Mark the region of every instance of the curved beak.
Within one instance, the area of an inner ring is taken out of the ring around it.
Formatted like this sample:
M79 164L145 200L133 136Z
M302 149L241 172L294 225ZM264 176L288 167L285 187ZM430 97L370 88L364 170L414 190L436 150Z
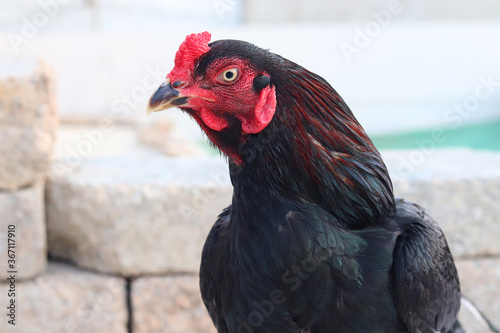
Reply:
M165 81L167 82L162 83L156 91L150 98L147 106L146 115L150 115L151 113L160 111L175 107L181 106L187 102L188 97L182 95L175 89L171 85L169 80Z

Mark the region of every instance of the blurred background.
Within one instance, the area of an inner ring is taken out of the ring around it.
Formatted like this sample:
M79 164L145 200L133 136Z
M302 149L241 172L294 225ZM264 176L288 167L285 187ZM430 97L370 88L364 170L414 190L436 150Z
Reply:
M213 39L242 39L273 51L324 77L340 93L382 153L392 178L396 195L421 204L439 223L445 233L458 268L463 291L499 326L500 236L500 70L500 0L455 1L339 0L188 0L0 0L0 232L0 258L6 258L8 230L15 229L17 240L18 326L0 320L0 333L90 332L103 333L168 333L215 332L200 298L198 275L201 249L215 218L231 200L232 190L226 164L210 146L193 120L177 109L145 116L146 102L173 67L175 53L187 34L209 30ZM0 260L0 280L1 306L8 304L7 261ZM487 332L483 325L466 332Z
M42 58L56 70L58 102L61 124L56 156L63 159L72 153L84 136L85 129L105 118L115 125L112 134L103 136L102 141L89 152L81 155L138 154L149 148L171 155L204 156L214 154L193 122L176 109L146 119L144 112L146 101L173 66L174 53L187 34L207 30L211 32L214 40L230 38L246 40L284 56L325 77L346 101L379 148L418 148L436 130L445 132L431 144L438 146L462 146L480 149L500 150L500 1L482 0L471 2L445 0L439 1L424 0L416 2L394 0L316 1L294 0L281 1L245 0L138 1L126 0L3 0L0 6L0 69L17 68L25 59Z

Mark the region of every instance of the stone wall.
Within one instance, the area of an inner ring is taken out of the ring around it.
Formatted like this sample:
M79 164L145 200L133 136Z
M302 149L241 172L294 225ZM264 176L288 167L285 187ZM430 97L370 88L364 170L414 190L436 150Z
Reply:
M217 159L175 159L159 157L140 158L110 158L88 159L72 171L62 172L53 165L46 188L46 204L48 249L52 259L45 273L31 280L17 283L19 303L19 324L13 329L0 321L0 332L154 332L215 332L200 298L198 283L198 271L201 249L208 231L219 212L231 202L231 187L225 162ZM496 202L500 196L500 154L467 150L441 150L416 166L410 152L387 152L383 154L393 178L396 195L420 203L443 227L456 260L464 293L485 312L496 325L500 325L500 303L497 298L500 283L500 232L497 221L499 214ZM461 316L470 328L467 332L488 332L482 326L472 327L469 313L465 306ZM5 294L9 284L0 284L0 293Z
M175 159L152 157L148 158L105 158L89 160L69 174L51 173L47 191L47 206L49 251L55 257L64 258L79 266L96 271L127 277L131 277L129 294L134 332L161 332L167 327L169 332L211 332L211 324L200 301L197 278L201 249L208 231L217 215L231 200L231 187L225 162L215 159ZM462 150L443 150L428 158L411 170L414 152L385 152L384 156L393 178L396 195L420 203L443 227L457 262L465 294L474 301L499 324L500 303L492 297L492 292L497 290L500 256L500 249L496 240L500 239L500 229L496 220L500 214L496 202L500 196L500 154ZM484 275L475 271L479 264Z
M46 244L44 192L44 181L52 160L56 132L58 123L54 88L54 78L51 70L46 66L33 60L26 60L22 65L17 67L15 71L0 74L0 220L0 238L2 243L6 241L10 230L10 253L7 246L0 247L0 256L5 259L9 255L12 261L1 260L0 265L2 281L11 274L15 274L17 279L26 279L34 277L42 273L46 266Z

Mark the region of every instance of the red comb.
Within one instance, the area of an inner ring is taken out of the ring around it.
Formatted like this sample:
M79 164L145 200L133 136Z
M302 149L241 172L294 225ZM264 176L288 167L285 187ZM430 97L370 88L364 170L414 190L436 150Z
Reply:
M175 66L173 70L167 75L167 79L169 76L170 78L185 74L187 72L192 72L194 69L194 61L199 57L205 53L210 49L208 45L210 41L211 37L210 33L205 31L201 33L194 33L187 36L184 42L180 45L179 49L176 54L175 61Z

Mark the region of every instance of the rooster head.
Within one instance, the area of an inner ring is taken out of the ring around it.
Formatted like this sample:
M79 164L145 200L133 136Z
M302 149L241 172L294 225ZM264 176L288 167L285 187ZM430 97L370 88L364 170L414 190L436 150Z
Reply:
M285 197L292 197L299 193L303 200L318 203L336 215L340 222L352 228L364 227L393 210L394 204L391 182L386 168L377 150L343 99L322 77L279 55L246 42L235 40L221 40L210 43L210 33L204 33L188 35L176 53L174 69L167 75L167 79L151 97L148 107L148 113L177 107L188 113L197 121L212 143L229 157L231 178L234 184L245 184L250 178Z
M272 121L276 108L276 91L271 82L270 74L256 64L249 56L252 50L247 50L248 55L241 51L253 47L249 42L245 49L234 47L239 41L226 41L222 45L218 42L209 44L211 36L208 32L188 35L175 55L175 66L167 76L166 80L151 97L148 104L148 114L154 112L177 107L190 114L199 124L214 144L231 157L237 162L241 162L241 157L237 153L237 145L245 140L247 136L261 132Z

